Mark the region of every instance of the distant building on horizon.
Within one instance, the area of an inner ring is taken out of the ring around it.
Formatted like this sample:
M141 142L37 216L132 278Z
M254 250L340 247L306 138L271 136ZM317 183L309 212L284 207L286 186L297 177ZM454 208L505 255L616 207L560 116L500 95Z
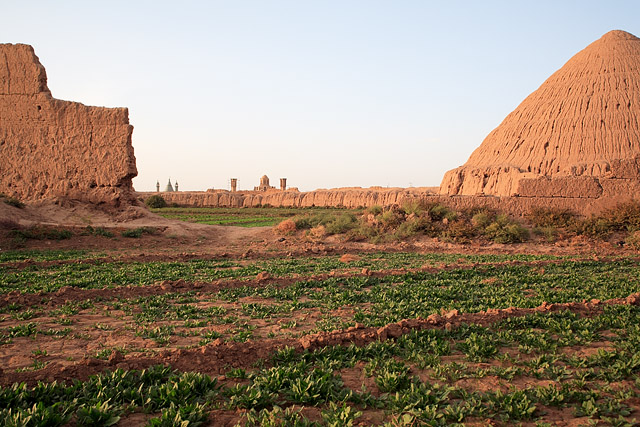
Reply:
M172 184L169 177L169 179L168 182L163 192L178 192L178 185L179 185L177 181L175 183L175 188ZM156 192L160 192L160 185L159 181L157 181L156 186Z
M262 192L276 189L276 187L270 185L270 183L269 179L267 175L263 175L260 180L259 186L254 187L254 191L262 191ZM280 178L280 190L285 191L286 189L286 183L287 179L285 178Z

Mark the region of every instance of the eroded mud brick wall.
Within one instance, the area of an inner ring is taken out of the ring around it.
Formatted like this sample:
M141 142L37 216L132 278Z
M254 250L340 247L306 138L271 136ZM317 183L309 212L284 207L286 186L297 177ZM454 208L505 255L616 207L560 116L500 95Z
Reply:
M90 107L79 103L54 99L47 86L46 72L30 45L0 44L0 192L25 200L53 199L63 197L94 203L105 203L117 206L134 200L132 180L137 174L135 159L131 139L133 127L129 124L127 108Z

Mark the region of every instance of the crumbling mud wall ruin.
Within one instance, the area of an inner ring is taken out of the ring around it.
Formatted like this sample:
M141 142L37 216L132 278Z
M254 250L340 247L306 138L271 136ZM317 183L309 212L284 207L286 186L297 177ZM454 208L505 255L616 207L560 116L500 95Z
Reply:
M380 189L374 187L357 189L351 188L341 188L303 192L286 192L257 194L253 192L241 192L233 193L228 191L202 192L193 191L187 192L159 193L168 203L188 207L257 207L261 206L286 207L341 207L352 208L378 206L401 206L408 202L419 200L429 203L440 203L456 210L463 210L482 207L518 216L525 216L535 209L568 209L585 216L599 213L618 203L607 198L544 197L507 197L485 196L458 196L436 195L432 187L404 189L400 188ZM137 194L143 200L158 193L152 192L142 192Z
M598 207L632 198L640 198L640 39L624 31L611 31L578 53L531 94L491 132L463 166L446 173L440 186L440 194L450 196L491 196L546 199L551 198L568 199L566 204L581 212L587 207Z
M131 139L133 127L129 124L127 108L90 107L76 102L63 101L53 98L47 86L46 72L31 46L20 44L0 44L0 192L27 201L66 198L99 204L118 206L135 200L131 179L138 174Z
M402 204L405 199L422 197L435 194L435 188L392 188L374 187L368 188L346 187L340 188L302 192L294 190L261 192L257 191L245 191L233 192L221 190L202 192L177 192L172 193L164 192L159 194L169 203L175 203L182 206L209 207L252 207L269 205L276 207L284 206L289 207L342 207L353 208L363 206ZM143 199L157 193L138 193Z

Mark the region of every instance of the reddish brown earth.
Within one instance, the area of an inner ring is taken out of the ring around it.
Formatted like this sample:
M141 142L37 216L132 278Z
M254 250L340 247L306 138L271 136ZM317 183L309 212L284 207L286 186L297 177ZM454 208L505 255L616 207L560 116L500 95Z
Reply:
M53 98L47 86L46 72L31 46L22 44L0 44L0 192L24 200L55 199L61 197L116 206L133 203L132 179L137 173L131 138L133 127L129 124L127 108L89 107L79 103L60 100Z
M70 333L64 337L40 334L36 337L17 337L0 348L0 386L22 381L32 385L39 381L70 381L115 368L136 369L162 364L184 371L196 370L216 377L222 385L231 386L239 381L225 376L231 367L251 370L260 358L269 365L273 352L291 346L298 352L336 345L365 345L373 341L394 339L413 330L436 328L452 328L471 323L488 326L499 320L538 312L545 313L568 310L587 317L599 315L607 304L640 304L640 295L602 302L596 301L566 304L545 304L533 309L509 308L462 314L455 310L430 316L425 319L407 319L378 328L366 328L359 324L349 328L319 333L313 331L313 326L326 315L313 307L269 319L240 318L255 327L252 340L241 342L217 339L205 345L198 344L201 337L189 335L183 321L160 320L154 326L173 325L176 329L168 344L136 335L137 326L132 316L109 305L114 301L141 297L192 293L195 306L202 308L214 306L227 309L229 314L240 316L241 304L271 304L268 299L244 297L232 302L216 300L214 296L218 291L243 286L267 286L286 287L302 279L326 280L331 277L376 276L402 275L412 271L438 272L444 269L476 269L479 265L466 263L461 259L457 263L419 268L370 271L352 266L366 252L399 251L469 253L544 253L574 255L574 259L596 259L608 263L608 255L628 254L632 252L607 244L581 240L561 242L559 246L537 243L518 245L454 245L427 239L383 245L353 242L347 243L332 238L310 241L301 235L287 235L284 240L271 229L243 229L228 227L179 225L185 233L174 238L168 235L181 231L177 226L146 216L133 221L138 223L165 227L156 234L136 239L110 239L93 236L76 236L69 240L28 242L29 248L75 249L103 249L105 255L81 260L90 263L161 261L181 261L224 258L249 263L265 258L340 254L343 267L320 275L276 277L260 273L256 277L199 282L184 280L159 282L149 286L129 286L110 289L63 288L52 293L2 295L0 309L11 303L29 307L37 313L33 319L20 321L5 313L2 317L3 329L36 320L41 330L70 328ZM470 390L509 390L514 387L547 386L547 382L528 377L517 379L517 383L489 375L483 378L458 380L454 385ZM364 384L376 397L382 394L371 376L365 375L363 364L338 372L345 383L357 390ZM244 411L218 409L211 412L212 425L234 425L243 421ZM68 317L69 324L60 324L67 316L55 317L47 313L70 303L92 300L93 306ZM543 418L558 425L577 425L587 419L576 419L571 411L551 409ZM382 410L367 408L358 420L361 425L378 425L389 419ZM35 261L26 260L3 264L16 269L73 263L77 260ZM583 357L612 345L605 337L603 341L567 350ZM137 413L124 415L120 425L143 425L152 415ZM340 319L353 319L355 307L346 306L331 312L331 316ZM309 420L321 420L321 408L301 407L302 412ZM200 329L225 334L230 325L210 324ZM510 262L540 269L554 261ZM444 362L468 363L462 354L443 357ZM468 419L466 425L489 425L486 420ZM111 229L117 231L130 224L111 222ZM42 369L31 370L34 360L46 364ZM102 351L109 351L109 357L95 357ZM482 268L501 264L483 263ZM7 242L0 237L0 248Z
M445 173L439 192L445 195L489 195L504 196L597 198L640 193L640 39L624 31L611 31L574 56L530 95L491 132L463 166Z
M89 375L101 372L110 367L129 369L141 369L158 364L166 364L183 371L190 371L197 367L197 371L214 375L221 375L231 367L249 368L259 359L269 360L274 351L292 346L297 351L312 350L327 346L355 344L361 346L377 340L395 339L414 330L434 328L454 328L464 324L476 324L485 326L510 317L519 317L538 312L546 313L566 310L586 316L591 316L601 313L604 305L640 305L640 294L634 294L628 297L602 301L594 300L582 303L544 304L532 309L518 308L490 309L485 312L463 314L454 309L441 315L435 314L425 319L408 319L379 328L369 328L359 325L342 330L305 335L300 338L264 338L241 343L228 342L218 339L203 347L188 349L167 349L161 345L147 345L142 338L133 337L127 338L122 332L127 322L115 320L111 317L88 313L82 316L75 316L74 330L86 332L89 325L100 325L93 337L59 340L51 338L38 338L38 343L29 343L30 339L16 338L16 344L5 346L1 356L4 367L13 368L29 362L35 348L49 349L48 353L58 353L62 350L67 359L48 357L48 365L36 371L16 372L11 368L0 372L0 386L24 381L32 385L38 381L67 381L75 378L86 379ZM152 350L151 355L133 353L126 356L114 352L108 360L95 359L89 355L101 347L100 343L108 347L142 345ZM91 297L93 291L87 291L83 297L78 296L64 301L82 300ZM596 352L600 348L581 350L584 354ZM39 318L43 327L48 325L46 317ZM73 358L81 358L80 362L74 362ZM59 305L54 302L48 306L53 307ZM50 318L51 326L56 326Z

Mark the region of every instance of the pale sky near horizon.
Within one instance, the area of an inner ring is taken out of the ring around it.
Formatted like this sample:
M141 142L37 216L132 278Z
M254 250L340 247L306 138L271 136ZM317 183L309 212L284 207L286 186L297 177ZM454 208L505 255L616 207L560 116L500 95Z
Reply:
M135 1L3 1L0 43L24 43L32 45L47 71L49 87L54 97L99 106L128 107L139 174L133 185L138 191L154 191L157 179L164 188L168 178L179 181L181 191L229 187L229 178L238 177L240 189L251 189L265 173L276 186L280 177L288 177L288 185L306 190L344 186L438 186L445 171L463 164L478 145L520 102L572 56L611 29L621 29L640 36L640 1L441 1L321 0Z

